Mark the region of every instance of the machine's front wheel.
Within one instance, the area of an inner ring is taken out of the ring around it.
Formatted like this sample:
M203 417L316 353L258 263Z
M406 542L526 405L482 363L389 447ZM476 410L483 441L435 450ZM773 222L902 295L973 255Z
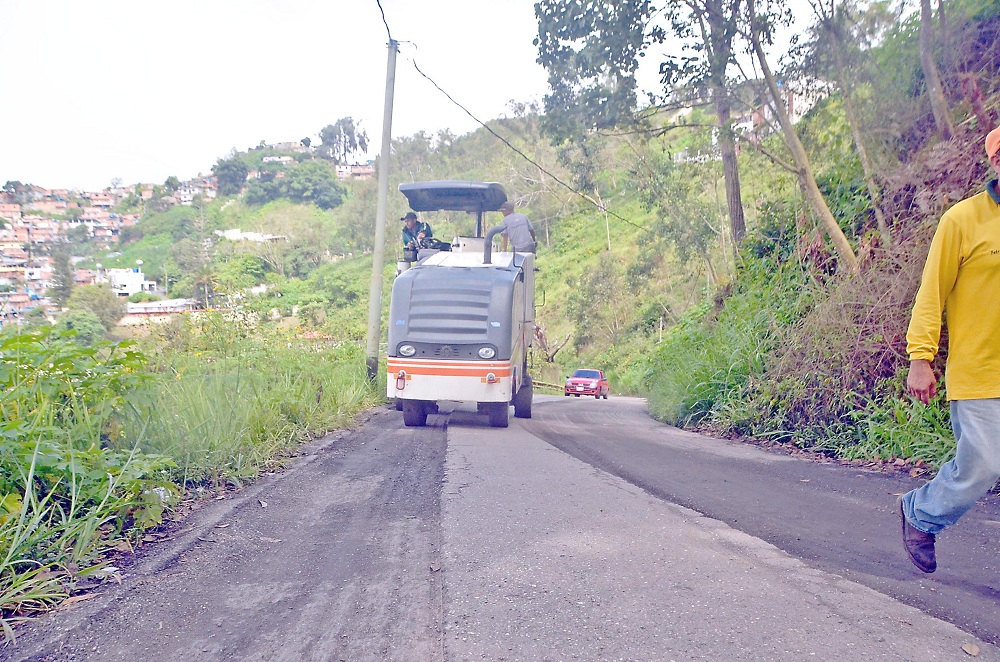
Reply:
M509 423L509 405L505 402L500 403L493 403L489 410L489 420L490 426L504 428L508 427Z
M410 400L403 400L403 416L405 425L411 427L421 427L426 425L427 411L422 401Z

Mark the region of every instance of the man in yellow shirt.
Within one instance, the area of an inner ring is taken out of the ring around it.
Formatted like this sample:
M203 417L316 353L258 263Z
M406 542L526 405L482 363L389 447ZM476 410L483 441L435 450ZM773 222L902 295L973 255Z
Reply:
M1000 291L1000 189L996 178L988 183L985 191L957 203L943 215L930 246L907 333L907 350L910 360L907 390L925 404L935 397L937 378L930 364L938 350L943 312L947 312L949 347L945 376L952 424L956 439L956 454L929 483L902 496L900 506L904 546L912 562L925 573L936 571L935 536L958 519L1000 479L1000 305L996 304ZM988 133L985 144L991 168L1000 176L1000 127Z

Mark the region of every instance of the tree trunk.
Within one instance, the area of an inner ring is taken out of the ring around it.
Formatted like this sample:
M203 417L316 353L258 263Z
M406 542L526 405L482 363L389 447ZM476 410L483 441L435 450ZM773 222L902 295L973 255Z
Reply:
M868 190L880 235L884 246L888 248L891 242L891 237L887 222L880 206L880 190L875 181L874 170L865 145L859 121L855 112L850 85L842 57L842 51L836 47L834 57L836 65L839 85L843 95L845 106L845 112L864 173L866 184Z
M731 127L731 101L726 85L726 71L732 57L732 40L736 30L736 21L739 11L740 0L729 0L728 4L719 0L707 0L704 4L704 20L708 27L708 34L703 36L708 47L707 57L710 71L709 84L711 89L719 127L719 145L722 159L732 239L733 256L738 255L738 248L746 232L744 212L742 204L737 157Z
M754 0L749 0L748 5L750 24L749 37L766 83L774 103L774 107L786 144L790 151L795 163L797 177L802 191L832 241L841 263L838 268L846 264L853 271L857 270L858 260L846 236L829 209L815 180L807 154L793 127L775 79L771 71L760 41L754 5Z
M730 106L728 94L724 88L713 86L713 94L719 126L719 143L722 160L727 202L729 213L731 233L733 240L732 244L734 255L738 250L738 246L744 237L746 232L744 212L742 204L737 157L734 140L732 136Z
M954 129L950 118L950 114L944 94L943 87L934 56L933 18L930 0L921 0L921 13L919 43L920 60L936 125L939 133L944 140L951 140L954 134Z

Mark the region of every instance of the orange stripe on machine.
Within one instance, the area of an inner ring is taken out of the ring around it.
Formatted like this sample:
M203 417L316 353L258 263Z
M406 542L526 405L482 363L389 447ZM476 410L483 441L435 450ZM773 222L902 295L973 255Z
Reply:
M426 375L472 377L485 377L492 372L497 378L511 376L511 366L509 362L496 363L490 362L427 361L403 361L387 358L387 373L390 378L395 378L400 370L404 371L408 377L412 375Z

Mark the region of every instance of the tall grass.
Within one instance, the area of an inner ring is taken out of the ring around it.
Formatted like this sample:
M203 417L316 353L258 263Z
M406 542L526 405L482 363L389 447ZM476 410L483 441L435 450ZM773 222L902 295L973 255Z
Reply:
M658 418L678 425L705 422L734 426L758 413L747 406L746 394L761 376L765 359L780 340L785 330L810 305L812 293L808 280L795 264L780 266L771 272L758 262L746 269L735 290L727 295L724 300L707 301L689 310L658 346L650 362L646 378L650 412Z
M106 551L120 539L158 525L191 488L238 486L289 455L298 443L329 430L350 425L359 412L380 400L367 381L363 350L353 342L299 340L294 329L285 333L259 325L252 320L216 312L167 326L138 345L130 341L82 347L70 335L47 330L6 337L0 343L0 626L10 638L13 624L70 596L81 578L105 574Z
M147 450L173 458L177 465L176 480L185 485L236 485L274 464L297 444L313 436L351 424L358 412L378 402L366 380L364 357L356 344L306 342L246 337L227 346L228 357L210 357L201 352L172 356L151 384L133 397L134 406L125 424L126 431L146 430Z
M904 397L902 362L904 341L899 333L907 309L901 302L913 288L914 277L899 265L885 273L874 270L836 281L836 285L818 283L810 274L815 268L751 255L735 287L713 303L707 302L689 312L669 333L653 355L647 376L650 411L655 417L679 425L702 425L720 433L783 442L846 459L878 459L909 458L935 467L948 459L954 446L944 395L927 407Z

